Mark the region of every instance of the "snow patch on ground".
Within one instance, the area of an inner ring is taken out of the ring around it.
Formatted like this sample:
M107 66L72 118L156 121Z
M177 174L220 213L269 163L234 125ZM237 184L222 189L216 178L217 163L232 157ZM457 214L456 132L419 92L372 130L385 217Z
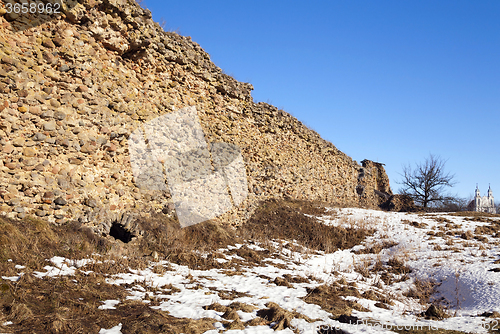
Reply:
M138 300L148 303L154 302L151 308L167 312L174 317L196 319L213 318L216 329L205 334L218 333L219 329L223 330L221 312L205 310L204 306L219 303L226 306L234 302L246 303L262 310L271 300L287 311L295 311L313 319L322 319L312 323L296 318L292 320L292 325L302 333L315 333L323 325L353 333L392 333L391 328L409 327L416 328L440 328L486 334L485 323L491 319L478 316L484 312L500 311L500 273L491 270L497 267L494 262L499 259L500 249L498 240L486 235L487 242L481 242L475 239L465 240L455 234L445 235L451 224L463 231L472 231L486 223L467 220L463 217L440 214L391 213L373 210L347 208L328 210L328 214L319 218L323 223L334 226L375 228L375 234L367 238L363 245L327 254L320 252L299 252L280 247L280 259L267 259L259 265L250 265L241 268L239 273L230 275L227 269L195 270L166 261L151 262L149 267L143 270L130 268L128 272L106 277L106 284L128 285L129 299ZM394 303L389 309L378 307L376 301L354 297L347 297L367 308L370 312L353 311L353 315L361 319L359 324L345 324L331 319L331 314L317 305L303 302L309 288L340 281L355 282L357 290L361 293L371 290L390 297ZM432 279L440 282L435 299L445 303L453 317L438 321L424 319L420 315L430 305L422 305L416 300L404 295L414 285L415 279L426 280ZM412 271L408 278L386 285L378 274L363 276L360 269L364 267L369 271L377 261L386 261L392 258L401 259ZM44 266L45 272L33 272L39 278L72 275L78 270L85 273L92 272L83 270L88 264L95 263L93 259L76 260L54 257L49 260L52 265ZM291 287L275 285L272 281L287 274L310 279L308 283L291 283ZM269 326L255 326L240 330L226 331L233 334L254 333L275 333ZM376 254L355 253L361 249L386 242L394 245ZM114 309L121 300L107 300L98 308L103 310ZM237 311L243 322L257 317L256 311L250 313ZM101 329L99 333L121 333L122 323L110 329ZM217 292L235 294L237 298L223 299ZM253 244L246 245L249 249L264 250L263 245ZM241 256L226 254L225 259L218 259L221 263ZM241 243L221 250L221 252L242 248ZM159 275L153 268L163 266L167 269ZM17 281L21 275L9 277L1 276L6 280ZM428 233L445 232L442 236L433 236ZM280 333L294 333L289 328ZM437 221L438 217L445 217L445 221ZM24 266L16 266L20 271Z
M101 329L99 332L99 334L122 334L121 329L122 329L122 325L120 322L120 324L110 329Z
M98 309L106 310L107 309L116 309L116 307L114 307L120 303L120 301L118 300L105 300L107 301L102 301L102 302L104 305L99 306Z

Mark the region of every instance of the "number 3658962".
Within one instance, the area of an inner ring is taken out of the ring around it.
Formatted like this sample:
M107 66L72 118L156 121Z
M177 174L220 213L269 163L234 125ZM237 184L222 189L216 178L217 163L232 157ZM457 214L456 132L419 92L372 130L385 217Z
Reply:
M13 4L8 2L5 7L7 13L26 14L30 13L33 14L60 14L61 4L59 3L49 3L45 4L41 2L24 2L22 3L17 3Z

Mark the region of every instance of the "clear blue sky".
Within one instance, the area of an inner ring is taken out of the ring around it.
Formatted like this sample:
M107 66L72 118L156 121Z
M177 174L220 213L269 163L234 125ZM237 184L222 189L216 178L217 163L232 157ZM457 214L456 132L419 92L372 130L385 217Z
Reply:
M165 29L189 36L210 54L213 62L238 80L252 83L255 89L252 94L255 102L268 102L290 113L356 160L369 159L385 163L393 191L397 192L402 165L422 161L431 153L447 159L447 169L456 174L457 185L450 191L464 197L472 195L477 182L484 195L490 182L495 196L500 200L500 134L500 1L443 1L284 1L280 0L254 1L183 1L145 0L142 5L152 10L154 21L164 21Z

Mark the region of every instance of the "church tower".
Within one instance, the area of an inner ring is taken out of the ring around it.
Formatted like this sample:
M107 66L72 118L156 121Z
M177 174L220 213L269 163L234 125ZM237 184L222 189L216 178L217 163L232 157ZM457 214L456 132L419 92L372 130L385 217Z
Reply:
M481 200L480 191L478 187L478 184L476 184L475 195L474 200L475 208L474 206L474 211L479 211L479 209L481 206Z
M491 188L491 186L489 186L487 197L488 195L488 198L489 204L491 208L494 208L494 200ZM493 213L495 212L490 212Z

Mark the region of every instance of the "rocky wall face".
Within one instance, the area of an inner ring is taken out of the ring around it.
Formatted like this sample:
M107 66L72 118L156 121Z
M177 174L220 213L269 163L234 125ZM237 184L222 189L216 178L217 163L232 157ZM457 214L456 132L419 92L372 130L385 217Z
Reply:
M361 162L362 166L357 170L359 171L358 178L358 184L356 190L359 197L359 202L361 206L368 207L379 207L387 201L388 201L392 194L389 183L389 179L382 164L368 160L364 160Z
M86 0L73 3L61 16L25 30L15 29L16 19L0 10L0 115L0 211L12 217L21 217L32 213L59 225L75 218L94 227L96 231L108 234L112 221L119 221L133 230L133 213L146 213L151 210L172 213L172 196L167 188L148 189L138 186L131 165L128 139L132 133L158 117L191 106L196 108L205 139L209 146L222 142L239 148L244 162L249 196L237 207L219 218L236 224L248 217L259 201L272 197L281 197L324 201L339 205L376 207L382 198L377 192L390 194L389 181L381 164L369 162L361 166L286 112L264 103L253 103L251 96L252 85L238 82L225 74L211 62L208 54L189 38L165 32L151 20L151 14L132 1L118 0ZM365 177L360 177L360 169L364 171Z

